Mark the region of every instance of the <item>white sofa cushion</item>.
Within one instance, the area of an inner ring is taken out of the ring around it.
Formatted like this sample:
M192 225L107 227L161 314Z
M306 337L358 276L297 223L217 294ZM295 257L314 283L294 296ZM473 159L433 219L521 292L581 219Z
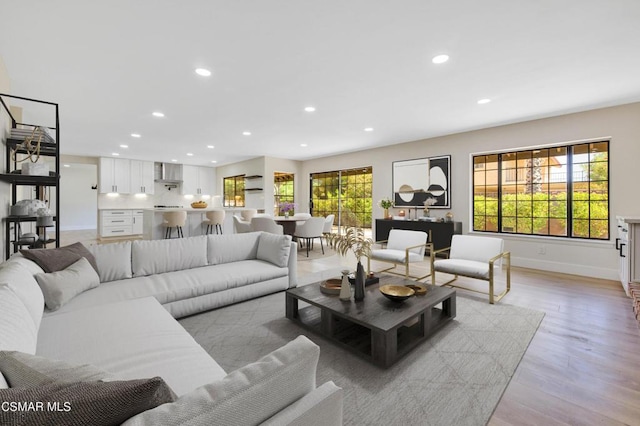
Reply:
M89 363L101 369L114 374L124 380L161 376L177 395L185 394L198 387L224 377L226 373L163 307L152 297L107 304L48 316L43 319L38 338L37 355L53 359L60 359L70 363L83 364Z
M165 404L135 416L123 424L127 426L154 425L182 425L186 424L208 426L212 424L229 425L255 425L268 419L281 410L315 389L316 370L320 348L303 335L299 337L255 362L232 372L221 380L203 386L181 397L173 403Z
M371 251L371 259L375 259L380 260L401 263L405 263L405 256L406 252L405 250L385 249L377 249ZM414 253L410 251L409 254L409 262L419 262L424 260L424 256L421 254Z
M13 290L13 289L6 284L0 283L0 350L18 351L27 353L34 354L36 350L37 338L37 329L29 312L21 300Z
M132 242L132 269L134 277L188 269L207 265L207 236L197 236L195 237L158 240L137 240Z
M121 242L105 244L96 244L88 247L89 251L94 255L98 269L100 278L100 282L108 282L132 277L131 255L132 255L131 249L132 245L130 240L125 242Z
M64 270L50 273L35 274L35 277L42 290L44 297L46 306L51 310L57 310L80 293L96 287L100 284L99 276L86 258L82 257Z
M280 235L264 232L259 237L258 247L256 257L257 259L269 262L279 267L285 268L288 262L290 251L292 238L288 235Z
M440 259L434 261L434 269L435 271L453 274L459 274L464 276L486 280L489 280L489 266L488 262L480 262L471 260L457 259Z
M493 257L503 252L504 240L499 238L464 235L453 235L449 259L462 259L487 263Z
M404 251L406 248L420 245L420 247L416 247L409 250L413 253L420 255L424 255L425 249L425 245L428 239L428 234L422 231L408 230L392 229L389 234L387 246L387 249Z
M33 277L32 272L37 271L43 272L43 270L33 262L23 257L19 259L12 259L0 265L0 283L5 283L12 289L28 311L30 315L31 319L37 330L41 321L44 308L44 296L35 278ZM29 267L25 266L27 262L34 266Z
M207 236L207 260L210 265L222 264L244 260L256 259L259 241L261 232L250 232L238 234L217 234Z
M343 426L343 390L337 386L331 381L325 383L265 421L259 426L279 426L283 425L296 426Z

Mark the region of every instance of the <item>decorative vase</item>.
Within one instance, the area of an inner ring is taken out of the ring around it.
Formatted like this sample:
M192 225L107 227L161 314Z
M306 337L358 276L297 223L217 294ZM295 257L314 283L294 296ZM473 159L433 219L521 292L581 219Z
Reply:
M289 217L289 211L285 211L284 214L285 219L288 219Z
M342 277L341 288L339 295L339 299L343 301L350 301L351 297L351 285L349 281L348 276L350 271L348 270L342 270L341 273L342 273Z
M358 261L355 277L355 286L354 301L362 301L365 296L365 282L366 278L364 269L360 261Z
M423 215L425 217L429 217L429 210L428 208L424 208Z
M383 219L388 219L389 215L389 211L388 208L384 208L383 215Z

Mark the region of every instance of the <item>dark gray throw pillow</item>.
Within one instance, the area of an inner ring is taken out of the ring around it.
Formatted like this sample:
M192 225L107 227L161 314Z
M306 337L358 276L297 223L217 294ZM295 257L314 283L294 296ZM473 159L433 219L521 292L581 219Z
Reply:
M68 425L90 425L94 426L107 425L119 425L131 417L145 411L175 400L173 393L166 383L159 377L150 379L104 382L51 383L36 387L9 389L0 389L0 400L8 409L0 411L0 425Z
M31 260L37 264L47 273L59 271L65 269L69 266L77 261L82 257L86 258L97 273L99 273L95 257L82 243L78 242L71 245L52 249L40 249L20 250L20 253L25 257Z

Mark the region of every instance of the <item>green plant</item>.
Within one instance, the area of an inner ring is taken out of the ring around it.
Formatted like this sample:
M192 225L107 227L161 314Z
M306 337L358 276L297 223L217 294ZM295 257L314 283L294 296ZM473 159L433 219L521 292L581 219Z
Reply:
M371 248L373 244L373 240L366 237L363 228L349 227L346 230L345 234L341 234L331 233L326 236L327 242L329 246L337 251L341 255L345 256L349 250L351 250L359 262L362 257L369 257L371 253Z
M381 208L386 209L388 209L392 207L393 206L393 202L388 198L384 198L380 200L379 200L378 204Z

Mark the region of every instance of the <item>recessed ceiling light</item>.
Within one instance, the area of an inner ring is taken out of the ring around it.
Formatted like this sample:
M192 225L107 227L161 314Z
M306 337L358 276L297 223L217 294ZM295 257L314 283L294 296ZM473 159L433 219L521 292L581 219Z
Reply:
M216 160L212 160L211 163L217 163L217 161Z
M64 164L63 167L70 168L68 167L72 167L68 164Z
M207 145L207 148L212 149L214 149L214 146L212 145Z
M372 132L374 129L370 127L369 127L362 129L366 132Z
M252 133L248 131L244 131L242 134L245 136L250 136L251 134Z
M177 162L177 159L171 159L172 162Z
M191 153L188 153L185 155L189 156L193 156L195 154Z
M141 136L140 134L136 133L131 133L131 137L138 138L142 137Z
M312 106L308 106L303 109L307 112L312 112L316 111L316 108Z
M118 156L121 154L117 153L113 152L115 153L112 153L112 156Z
M486 104L492 101L490 100L492 99L485 98L483 99L481 99L476 102L479 104Z
M305 147L309 146L305 143L300 144L301 147Z
M161 118L161 117L165 117L164 113L157 111L156 111L152 113L153 116Z
M128 148L128 145L124 144L118 145L122 148Z
M432 62L435 64L441 64L446 62L449 60L449 56L445 54L440 54L442 55L438 55L432 58Z
M211 75L211 71L207 69L201 68L197 68L195 71L198 75L207 77Z

